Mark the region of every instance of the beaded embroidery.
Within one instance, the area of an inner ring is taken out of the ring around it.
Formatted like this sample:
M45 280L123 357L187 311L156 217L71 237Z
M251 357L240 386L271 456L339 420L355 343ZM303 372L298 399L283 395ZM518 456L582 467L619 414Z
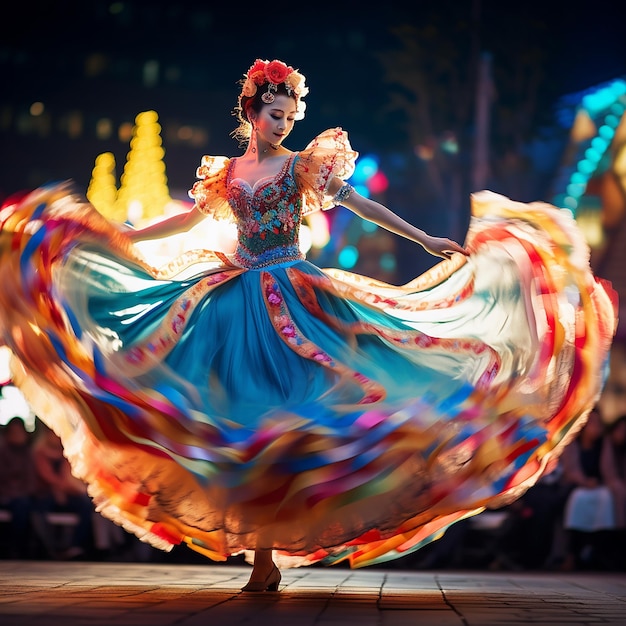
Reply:
M293 178L294 190L299 196L299 218L315 211L330 209L337 205L327 191L328 185L334 176L344 180L353 174L358 153L352 149L346 132L339 127L326 130L314 138L305 149L291 156L284 165L291 168L289 173ZM199 210L213 218L239 222L239 215L233 215L232 207L234 202L231 176L234 159L204 155L197 171L198 180L189 192ZM283 170L274 179L280 179Z
M298 246L284 246L270 249L258 255L251 255L243 248L238 248L235 257L235 261L239 266L254 269L262 268L279 263L301 260L305 260L305 256L300 250Z
M333 203L340 204L350 197L350 196L354 191L354 187L348 183L344 183L336 193L333 197Z
M256 268L288 261L303 260L306 256L299 250L299 229L304 215L317 210L333 208L338 202L328 194L328 186L333 177L348 177L352 174L358 154L352 150L346 133L339 127L320 133L303 151L291 153L277 174L259 180L253 186L234 175L236 158L204 156L197 172L199 179L189 193L201 211L218 219L227 219L237 222L238 244L234 260L239 267Z
M302 200L293 173L293 163L298 154L294 153L288 157L278 173L274 176L261 179L253 186L242 179L233 176L236 159L232 160L227 172L228 200L238 225L238 245L235 254L235 262L243 267L256 268L291 260L301 260L305 258L299 247L299 227L302 215Z

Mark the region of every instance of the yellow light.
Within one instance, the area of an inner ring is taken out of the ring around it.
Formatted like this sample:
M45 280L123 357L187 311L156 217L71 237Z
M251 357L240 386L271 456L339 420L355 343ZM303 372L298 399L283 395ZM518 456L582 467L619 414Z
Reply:
M619 150L615 158L613 165L615 173L620 177L626 176L626 146L622 146Z
M305 254L310 250L312 242L312 232L310 228L306 225L302 225L300 229L299 238L299 248L302 253Z
M128 205L127 213L129 221L133 224L140 222L143 216L143 206L141 201L135 199L130 201Z
M310 232L310 246L308 247L322 248L327 245L330 239L330 230L328 220L325 214L321 210L310 214L306 217ZM300 235L302 238L303 225Z
M30 114L33 116L39 116L43 114L44 110L44 104L41 102L37 101L37 102L32 103L30 107Z
M592 248L599 247L603 242L604 236L600 212L598 211L579 211L576 216L576 221L587 242Z
M102 118L96 124L96 134L99 139L106 139L110 138L113 132L113 127L112 123L110 119Z
M228 254L234 252L237 244L237 238L236 225L222 221L217 221L208 217L189 231L157 240L149 240L137 242L137 246L148 261L157 267L164 264L190 250L204 250L219 251ZM147 220L147 224L156 223L174 214L190 210L181 203L173 201L168 207L164 215L152 220Z
M133 125L127 122L122 124L121 124L118 130L118 137L120 141L125 143L129 142L132 136L133 129Z
M5 384L10 381L12 376L10 370L9 363L11 356L11 351L5 346L0 346L0 383Z
M181 126L178 130L177 135L178 139L182 141L188 141L192 139L193 135L193 129L188 126Z

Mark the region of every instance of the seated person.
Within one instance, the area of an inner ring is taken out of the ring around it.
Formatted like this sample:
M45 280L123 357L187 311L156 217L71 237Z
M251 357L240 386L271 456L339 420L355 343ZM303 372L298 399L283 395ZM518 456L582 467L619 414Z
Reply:
M611 490L604 482L601 470L601 455L604 439L605 425L598 410L593 410L574 440L565 448L562 455L563 479L570 491L565 505L563 524L569 538L569 549L562 569L572 569L580 567L601 567L607 556L607 532L615 528L615 508Z
M14 417L5 426L0 437L0 507L10 512L11 516L7 547L2 549L3 557L14 558L24 558L31 556L32 538L31 516L34 504L33 497L35 486L35 475L33 463L30 434L26 429L24 421L19 417Z
M33 455L37 481L36 501L40 524L45 518L45 513L54 512L70 512L76 514L79 520L72 533L69 546L59 553L52 544L47 546L56 558L75 558L93 550L93 530L92 521L94 506L84 483L72 475L69 462L64 455L60 439L53 431L40 423L38 427L39 434L33 445Z

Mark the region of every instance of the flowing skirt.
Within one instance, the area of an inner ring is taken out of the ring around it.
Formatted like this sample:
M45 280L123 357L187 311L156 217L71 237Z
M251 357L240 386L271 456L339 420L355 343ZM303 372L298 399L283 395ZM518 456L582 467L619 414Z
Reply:
M343 561L355 568L403 556L436 539L454 522L515 500L547 471L582 425L602 390L616 324L616 293L590 271L588 249L571 216L547 204L520 204L492 192L475 193L466 245L472 254L441 261L409 283L399 287L336 269L322 269L305 260L252 269L237 267L220 253L195 249L159 268L151 267L117 224L110 223L65 184L47 186L8 203L0 212L1 339L11 351L13 378L39 417L59 435L76 476L86 482L97 511L164 551L183 543L217 561L256 548L273 549L283 567Z

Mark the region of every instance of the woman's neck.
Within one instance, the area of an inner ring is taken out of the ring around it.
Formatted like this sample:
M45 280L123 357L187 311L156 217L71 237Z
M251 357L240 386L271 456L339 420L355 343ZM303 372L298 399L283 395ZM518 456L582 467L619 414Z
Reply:
M267 143L263 142L259 142L258 144L249 148L250 152L258 154L270 154L270 155L278 153L281 151L281 146L276 144Z
M244 158L252 160L262 161L268 158L279 156L283 156L289 152L283 146L261 142L255 145L249 145L244 154Z
M245 156L254 155L258 157L265 155L269 156L280 153L282 152L280 144L275 144L260 138L256 132L252 132L245 155Z

